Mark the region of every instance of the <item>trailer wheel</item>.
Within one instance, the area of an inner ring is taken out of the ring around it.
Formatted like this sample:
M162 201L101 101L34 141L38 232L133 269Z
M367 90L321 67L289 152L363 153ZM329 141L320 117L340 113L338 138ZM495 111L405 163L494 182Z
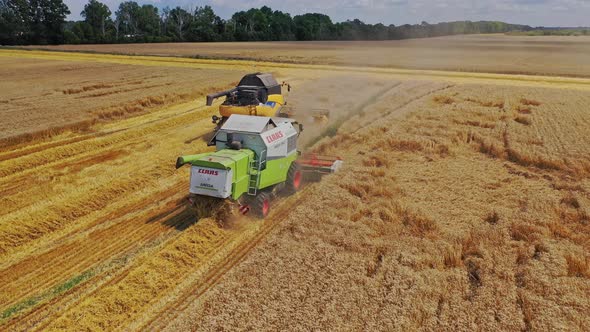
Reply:
M256 197L254 201L253 208L255 215L260 218L264 218L269 214L270 210L270 203L271 197L268 193L264 192L260 192Z
M303 175L301 170L299 166L296 162L293 162L290 167L287 174L287 178L285 190L287 194L292 194L298 191L301 187L303 183Z

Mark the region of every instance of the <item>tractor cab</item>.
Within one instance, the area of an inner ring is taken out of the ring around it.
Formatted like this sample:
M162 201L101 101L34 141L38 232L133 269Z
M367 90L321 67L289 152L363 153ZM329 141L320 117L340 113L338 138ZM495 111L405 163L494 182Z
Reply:
M225 149L232 149L236 150L245 149L251 149L261 164L262 169L266 169L266 162L268 158L276 159L285 157L296 152L297 144L297 138L302 128L295 120L286 118L255 117L239 115L232 115L217 132L212 141L218 151Z

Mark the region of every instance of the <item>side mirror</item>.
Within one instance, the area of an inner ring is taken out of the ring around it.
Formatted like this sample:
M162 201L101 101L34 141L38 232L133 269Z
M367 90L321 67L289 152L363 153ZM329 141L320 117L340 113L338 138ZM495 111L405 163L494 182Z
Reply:
M179 169L181 167L185 164L183 159L182 157L178 157L175 165L176 169Z

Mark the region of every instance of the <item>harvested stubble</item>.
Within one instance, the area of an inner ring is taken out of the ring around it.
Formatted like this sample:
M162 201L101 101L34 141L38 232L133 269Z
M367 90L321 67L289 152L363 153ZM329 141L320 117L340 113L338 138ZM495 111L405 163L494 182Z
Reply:
M204 303L194 303L170 329L197 327L205 330L247 325L254 329L281 329L296 326L306 329L437 329L468 330L475 326L485 330L550 329L560 326L577 331L588 324L590 280L588 276L589 224L578 219L564 218L563 211L573 213L585 209L590 200L571 195L565 188L577 188L577 192L588 192L587 173L570 166L585 162L588 145L579 143L590 128L572 125L578 119L589 119L581 106L589 96L581 93L547 90L525 90L487 86L458 86L451 88L457 103L432 106L433 98L425 98L399 109L399 113L415 113L405 118L392 114L383 120L351 133L340 131L334 138L327 138L316 148L326 153L339 152L348 163L340 175L326 178L314 189L315 197L294 209L280 232L272 236L239 267L228 274ZM524 92L543 103L535 108L534 130L515 128L501 109L493 105L474 109L466 98L476 99L481 94L504 100L509 107L519 102ZM519 159L511 159L505 145L521 154L570 162L556 167L540 167L540 162L526 163ZM491 142L499 148L496 155L482 151L481 142ZM498 129L469 125L465 120L495 123ZM545 143L542 147L528 142L541 132ZM448 154L435 154L437 145L446 146ZM378 106L394 101L386 96ZM367 153L366 146L378 147ZM443 123L447 130L438 130ZM554 230L558 222L561 231Z
M247 241L257 231L258 223L223 222L224 229L207 233L207 229L222 222L224 209L218 207L215 220L204 219L192 226L190 215L178 208L185 193L187 170L175 171L172 166L175 157L187 153L197 153L208 149L203 138L212 128L209 118L216 110L205 108L190 111L195 106L188 104L113 122L98 124L96 136L60 136L1 154L2 171L6 176L0 179L0 188L8 197L3 198L0 212L9 222L0 222L1 255L3 262L0 278L8 288L0 302L8 316L9 329L30 329L31 325L58 329L64 324L81 328L120 327L139 317L150 317L185 281L197 278L193 264L200 264L205 271L215 265L232 247ZM143 248L159 241L163 237L169 241L154 248L153 253L174 252L185 242L209 251L197 261L176 270L167 271L168 262L180 258L172 255L159 263L160 256L154 254L148 269L146 259L124 261L112 273L137 276L134 280L118 277L109 283L110 276L98 273L83 281L66 294L50 294L52 287L70 279L84 270L94 271L95 266L101 266L139 246ZM138 272L151 269L160 271L159 280L169 286L147 298L142 294L145 284L152 285L153 274ZM119 297L131 299L129 305L139 304L122 316L119 311L119 299L109 293L117 287ZM16 285L29 282L38 286L24 289ZM93 320L77 320L77 315L99 317ZM97 294L82 305L77 305L89 294ZM349 85L361 88L364 81L356 80ZM200 234L206 234L207 241L196 241ZM379 86L366 88L371 93ZM113 318L104 319L110 311ZM191 232L181 232L190 226Z
M176 104L192 100L207 93L229 86L235 79L236 73L231 71L204 69L182 69L135 66L120 64L81 63L70 61L59 62L37 59L24 59L0 57L0 89L4 92L0 98L1 109L0 114L3 120L0 124L0 147L42 139L66 132L84 132L89 130L97 121L131 116L159 109L166 105Z
M69 136L23 148L32 151L30 156L17 149L1 155L2 175L0 189L8 195L2 202L2 217L13 218L27 227L15 228L0 221L0 234L8 243L2 256L2 285L31 282L39 286L32 293L66 282L103 259L101 253L111 256L165 235L167 241L157 244L153 251L123 264L115 278L99 274L71 292L75 299L59 298L44 307L49 313L34 311L6 325L50 329L135 329L153 318L165 320L170 330L235 328L264 329L308 329L469 330L475 327L488 330L579 328L590 325L586 313L590 308L586 295L590 290L588 274L588 172L587 115L583 110L589 99L587 93L576 91L425 82L392 82L391 78L344 74L317 81L317 73L296 72L311 82L294 101L320 91L335 97L316 101L334 105L335 126L331 138L328 134L314 149L323 153L341 155L347 164L339 176L330 176L308 188L309 197L282 207L284 222L244 262L221 277L218 284L194 302L180 303L176 320L160 314L163 307L188 293L206 270L224 261L231 249L247 243L266 223L238 222L227 228L219 228L215 219L206 218L197 223L176 207L186 191L187 170L174 171L171 163L177 155L205 150L201 137L210 129L210 111L186 112L194 106L165 110L98 126L112 134L71 143ZM531 126L522 126L514 121L519 106L531 108ZM40 237L26 238L36 223L26 221L20 208L32 213L40 226ZM42 211L59 212L59 222L45 227ZM27 258L40 265L26 276L19 268ZM69 258L96 248L102 249L71 263ZM452 96L450 102L435 102L436 95ZM92 199L93 192L97 201L83 207L84 198ZM109 244L105 250L85 238ZM45 253L55 253L56 259L47 261ZM42 173L36 183L28 180ZM98 89L79 93L98 94ZM16 244L9 239L25 237ZM370 99L359 101L357 93ZM147 98L146 104L161 102ZM95 162L104 155L105 163Z

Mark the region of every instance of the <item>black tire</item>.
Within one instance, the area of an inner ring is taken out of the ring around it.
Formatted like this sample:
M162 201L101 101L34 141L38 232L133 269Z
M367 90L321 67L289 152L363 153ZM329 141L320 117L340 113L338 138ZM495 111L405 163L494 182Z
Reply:
M296 162L293 162L290 167L287 174L287 179L285 185L285 192L288 194L293 194L300 190L303 184L303 175L301 170L299 166Z
M262 218L263 219L269 214L271 205L270 206L271 197L272 196L265 192L260 192L255 198L253 203L252 205L253 211L252 211L258 218Z

